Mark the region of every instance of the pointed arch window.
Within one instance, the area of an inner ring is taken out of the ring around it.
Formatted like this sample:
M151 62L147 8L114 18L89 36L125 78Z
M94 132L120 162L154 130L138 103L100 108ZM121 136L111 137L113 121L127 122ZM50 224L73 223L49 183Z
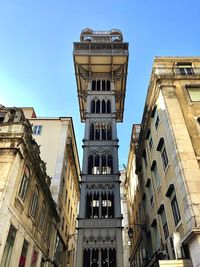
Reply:
M109 170L108 168L109 173L111 173L112 175L113 171L113 162L112 157L110 154L108 157L108 166Z
M91 103L91 113L95 113L95 100L92 100Z
M93 167L94 163L93 155L90 155L88 158L88 174L92 174Z
M102 140L106 140L107 139L106 136L106 129L107 131L106 127L107 128L105 124L102 124L101 128L102 134Z
M109 99L107 102L107 113L111 113L111 103Z
M102 113L106 113L106 105L105 100L102 100Z
M91 123L90 126L90 140L94 140L94 123Z
M110 91L111 87L111 85L110 80L107 80L107 91Z
M104 80L102 80L102 91L105 91L106 87L106 81Z
M101 81L99 80L97 80L97 91L100 91L101 83Z
M100 174L100 159L99 155L96 155L95 158L93 172L93 174Z
M96 89L96 80L92 80L92 91L95 91Z
M101 129L100 124L96 124L95 129L95 140L100 140L100 127Z
M100 113L100 100L97 100L96 103L96 113Z

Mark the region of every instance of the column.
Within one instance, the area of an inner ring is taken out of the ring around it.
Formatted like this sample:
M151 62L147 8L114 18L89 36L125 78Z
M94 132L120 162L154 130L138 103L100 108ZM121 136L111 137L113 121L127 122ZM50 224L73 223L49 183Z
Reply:
M33 250L33 244L31 243L29 243L27 254L26 259L25 267L30 267L31 265L32 256Z
M12 252L11 260L10 261L10 265L8 266L13 267L14 267L18 266L21 254L23 244L24 240L24 238L20 232L18 231L17 230L15 240Z

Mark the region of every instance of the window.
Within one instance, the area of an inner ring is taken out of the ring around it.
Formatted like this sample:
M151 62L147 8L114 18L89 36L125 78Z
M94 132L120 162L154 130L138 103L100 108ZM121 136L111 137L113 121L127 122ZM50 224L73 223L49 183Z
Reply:
M149 195L151 206L152 206L154 202L153 193L152 186L150 178L148 178L146 183L146 187L148 188Z
M39 255L37 248L34 248L32 255L31 263L31 267L36 267L37 265L38 257L38 253Z
M24 241L21 254L18 267L25 267L26 262L26 258L28 249L28 243L25 239Z
M98 154L96 155L90 155L88 158L88 174L112 174L113 172L113 160L111 155L105 155L99 156Z
M194 87L190 86L192 87L187 87L187 91L189 95L191 101L196 102L196 101L200 101L200 86L192 86Z
M92 91L110 91L110 80L92 80Z
M170 184L166 193L166 197L169 197L170 198L172 210L175 224L175 226L178 224L181 219L181 218L180 214L177 200L175 191L174 184Z
M42 126L43 125L33 125L33 126L32 130L34 135L40 135L41 134Z
M102 123L91 123L90 126L90 140L111 140L112 138L112 130L111 123L104 123L100 122Z
M156 113L155 125L156 131L158 128L158 127L160 120L159 115L160 114Z
M161 244L160 243L161 239L160 241L160 237L157 224L157 220L155 219L154 219L151 225L153 231L154 243L153 241L154 251L157 251L160 247Z
M147 159L146 150L144 148L143 153L142 155L145 167L147 167L148 164Z
M165 145L164 140L164 138L160 138L157 148L157 151L160 151L161 155L162 162L163 166L164 171L168 165L168 163L169 163L167 154Z
M6 243L4 249L2 260L0 266L1 267L8 267L10 266L10 262L12 254L12 252L13 248L16 235L16 229L12 226L14 225L10 225L10 227L7 238Z
M164 145L161 150L161 156L164 170L165 170L168 164L168 159L166 149Z
M174 218L175 225L177 225L180 220L181 219L179 210L176 196L175 194L171 200L171 204Z
M19 192L18 194L21 200L24 201L25 199L28 187L28 185L30 177L30 173L28 167L26 167L21 181Z
M46 230L46 237L45 235L47 241L48 239L49 241L51 229L51 218L49 215L47 219Z
M30 214L32 218L35 218L37 207L38 204L39 190L36 188L34 193L32 199L30 207Z
M164 206L162 203L161 206L159 208L157 213L160 214L163 228L163 231L165 239L167 239L169 235L169 232L167 222L166 215L165 211Z
M43 204L40 214L38 227L40 231L41 230L42 232L43 228L45 219L46 208L45 204Z
M155 160L154 160L151 167L151 171L153 172L155 180L156 187L157 189L160 185L160 179L161 181L160 176L158 170L157 164Z
M5 114L6 113L0 112L0 124L2 124L4 120Z
M153 140L151 135L150 134L149 141L149 149L151 152L153 145Z
M177 63L177 74L180 75L193 75L194 73L192 67L192 63L188 62L180 62L182 63Z

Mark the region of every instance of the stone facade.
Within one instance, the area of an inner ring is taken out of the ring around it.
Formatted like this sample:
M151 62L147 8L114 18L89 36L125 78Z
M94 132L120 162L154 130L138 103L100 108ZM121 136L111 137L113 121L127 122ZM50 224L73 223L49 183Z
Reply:
M55 225L59 222L59 217L53 200L49 188L51 182L50 178L47 174L45 165L40 156L40 148L32 137L32 131L30 123L25 118L21 109L15 108L6 108L1 105L0 112L0 204L0 267L9 267L24 266L26 267L53 266L55 242L56 238L56 229Z
M199 179L200 175L199 164L200 138L199 130L200 98L200 59L197 57L157 57L155 59L149 87L147 95L143 117L136 160L136 169L141 186L142 204L145 210L145 227L148 238L150 234L152 242L151 247L146 247L147 252L146 265L151 266L161 257L166 260L177 260L177 267L180 263L182 258L193 260L190 264L196 267L200 265L200 260L199 253L200 249L199 236L200 225L199 221L200 211L200 192L199 187L200 183ZM137 248L136 244L132 251L134 260L142 264L139 258L135 258L134 252Z
M76 222L78 209L78 205L80 197L80 190L79 186L80 172L79 161L72 118L68 117L51 118L45 117L37 117L33 109L28 107L22 109L32 125L33 131L33 136L40 146L41 154L42 159L46 162L47 174L52 177L50 191L51 189L52 196L57 206L57 210L60 217L60 222L57 226L57 241L55 257L55 262L58 266L67 267L73 267L74 265L76 250L77 235L76 230Z

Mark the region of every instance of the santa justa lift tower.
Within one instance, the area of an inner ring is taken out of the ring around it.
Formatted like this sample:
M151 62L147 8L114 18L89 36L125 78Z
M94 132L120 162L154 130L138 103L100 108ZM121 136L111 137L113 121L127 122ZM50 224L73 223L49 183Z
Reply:
M123 267L122 230L121 224L122 218L120 204L120 176L118 162L118 143L116 123L122 122L123 118L124 103L126 84L128 60L128 43L123 42L123 37L121 32L115 29L110 31L94 31L90 29L86 29L81 32L80 42L74 42L74 52L73 52L78 95L79 99L81 121L85 123L85 133L83 141L83 164L82 169L80 210L78 220L78 239L76 263L76 267Z

